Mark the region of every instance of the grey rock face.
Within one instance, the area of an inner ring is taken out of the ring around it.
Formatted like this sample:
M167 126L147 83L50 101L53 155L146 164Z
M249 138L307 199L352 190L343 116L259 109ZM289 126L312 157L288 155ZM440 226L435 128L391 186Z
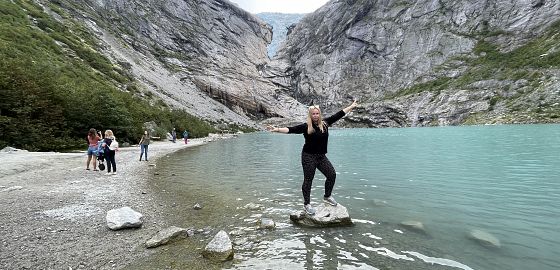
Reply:
M268 59L266 46L272 39L271 27L255 16L224 0L202 1L189 1L175 0L157 1L121 0L115 1L99 0L87 0L85 9L73 11L89 19L89 26L94 29L106 44L107 54L116 62L129 69L147 89L173 106L185 109L189 112L206 119L217 121L224 120L249 125L254 125L251 119L275 116L292 117L298 112L291 107L300 104L292 98L278 91L278 87L260 75Z
M142 214L135 211L129 207L122 207L122 208L110 210L107 212L106 217L107 226L112 230L118 230L128 228L136 228L142 226Z
M313 101L333 110L349 102L350 98L358 98L363 105L363 110L345 123L361 126L379 127L427 125L448 125L461 124L474 113L493 114L489 100L504 88L496 84L490 87L473 84L463 89L451 88L394 98L395 94L416 84L433 81L439 78L452 79L463 75L467 69L462 58L475 58L474 49L482 41L493 44L499 52L506 53L525 44L540 34L555 21L560 13L560 2L517 0L481 1L467 0L447 1L354 0L350 1L331 1L317 11L304 17L288 36L286 42L266 72L274 80L289 82L286 92L302 103ZM554 103L556 99L543 94L546 103ZM555 86L548 86L546 92L550 92ZM510 81L505 84L513 86L516 82ZM527 99L526 104L533 104Z
M172 240L183 237L188 237L188 230L183 228L172 226L173 227L166 228L162 230L155 234L152 238L147 241L146 240L145 246L148 248L152 248L167 244L168 243Z
M346 208L339 203L337 206L323 205L319 205L315 208L316 212L314 216L309 216L302 211L294 213L290 215L290 220L295 223L300 225L312 227L324 227L345 226L352 225L353 223L350 217Z
M207 245L202 253L205 258L216 261L222 261L231 260L234 254L233 250L233 246L231 241L227 233L223 230L218 232L215 236Z
M527 44L546 32L560 14L560 2L535 0L493 1L457 0L453 1L349 0L331 1L315 12L304 16L288 33L286 41L272 61L267 55L266 47L272 38L271 27L260 19L225 0L197 1L169 0L86 0L77 5L71 0L57 0L57 4L87 25L99 37L103 52L117 66L134 76L144 98L155 96L171 106L183 109L196 116L216 123L225 122L257 127L254 120L273 118L275 122L303 121L307 115L305 105L313 101L324 108L323 112L328 114L348 105L353 98L359 99L362 106L338 123L343 126L384 127L455 125L473 121L497 123L541 121L535 115L525 114L514 109L528 107L538 113L543 108L552 108L557 117L550 121L560 121L559 106L560 73L557 67L523 69L516 78L490 78L476 74L464 85L446 85L448 81L457 80L469 74L469 61L480 59L488 53L480 48L489 44L498 53L507 53ZM543 59L558 52L558 46L551 46L542 52ZM406 90L425 83L427 88L410 93ZM530 76L537 77L528 82Z

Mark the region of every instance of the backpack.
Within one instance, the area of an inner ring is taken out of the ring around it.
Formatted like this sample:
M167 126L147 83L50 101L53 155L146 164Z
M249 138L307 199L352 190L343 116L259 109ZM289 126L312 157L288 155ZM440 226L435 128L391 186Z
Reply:
M118 150L119 144L116 140L117 139L113 139L110 145L109 144L109 149L113 151L115 151L117 148Z
M104 140L100 140L97 145L96 155L99 156L103 156L104 152L104 147L102 147Z

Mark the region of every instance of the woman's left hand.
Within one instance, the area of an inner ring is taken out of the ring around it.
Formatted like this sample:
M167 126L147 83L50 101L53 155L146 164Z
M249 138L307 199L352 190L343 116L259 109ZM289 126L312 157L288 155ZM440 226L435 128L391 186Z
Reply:
M352 104L350 105L351 109L353 109L358 106L357 100L354 100Z

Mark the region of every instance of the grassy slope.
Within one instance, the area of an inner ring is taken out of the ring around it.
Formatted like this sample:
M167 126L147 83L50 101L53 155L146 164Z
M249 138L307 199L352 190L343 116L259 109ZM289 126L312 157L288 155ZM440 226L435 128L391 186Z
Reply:
M63 23L55 20L30 0L17 0L12 2L5 2L0 9L0 149L7 145L32 150L54 150L83 148L85 135L90 127L101 129L112 129L122 141L135 142L141 133L144 122L153 121L160 127L158 134L175 127L179 130L188 129L192 137L204 136L215 130L207 123L182 111L168 109L162 102L156 102L157 106L151 106L148 101L142 98L131 74L112 63L97 51L95 36L80 24L70 19L60 10L51 4L51 9L57 12L64 18Z

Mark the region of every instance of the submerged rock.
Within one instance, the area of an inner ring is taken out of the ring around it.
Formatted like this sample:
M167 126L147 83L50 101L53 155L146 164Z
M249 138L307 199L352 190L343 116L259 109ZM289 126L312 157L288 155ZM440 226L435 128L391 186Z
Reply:
M106 216L107 226L112 230L117 230L127 228L136 228L142 226L142 214L139 213L133 210L129 207L122 207L122 208L110 210L108 211Z
M262 229L275 229L276 225L274 221L272 219L266 218L262 218L259 223L259 228Z
M259 210L264 207L263 206L259 204L253 203L247 203L249 204L245 205L245 208L251 210Z
M418 232L426 234L425 228L422 222L416 221L404 221L400 223L401 226L409 230Z
M202 253L203 257L215 261L226 261L232 259L234 254L233 250L233 246L228 234L223 230L218 232L215 236L207 245Z
M167 244L169 242L177 238L185 238L189 236L188 231L189 233L188 229L181 228L173 226L168 228L167 228L160 231L155 234L152 238L148 240L145 244L147 248L152 248Z
M501 245L500 241L496 237L489 233L481 230L472 230L469 234L469 238L484 246L488 247L497 248L501 247Z
M324 205L320 205L316 207L316 211L315 215L311 216L306 214L302 211L291 214L290 217L291 221L297 224L305 226L316 227L348 226L353 224L351 219L346 208L339 203L337 206Z

